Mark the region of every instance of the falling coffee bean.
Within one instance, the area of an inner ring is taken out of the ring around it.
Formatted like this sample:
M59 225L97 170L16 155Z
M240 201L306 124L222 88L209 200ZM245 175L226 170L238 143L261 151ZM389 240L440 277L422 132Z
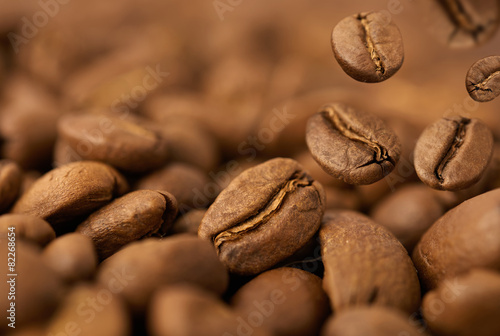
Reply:
M268 269L280 261L290 256L308 242L318 229L324 211L325 199L323 188L307 174L297 162L291 159L276 158L245 171L232 181L228 187L223 190L205 214L198 231L200 237L213 242L221 260L231 272L243 275L256 274Z
M350 184L371 184L383 178L393 170L400 157L400 143L394 132L387 127L382 120L375 116L355 109L345 105L336 103L323 106L318 113L309 118L306 133L306 141L310 151L314 158L324 170L334 177L339 178Z
M377 12L367 12L348 17L339 22L333 30L331 40L333 52L339 64L346 73L353 78L359 81L372 83L381 82L391 77L399 70L403 63L404 57L404 51L402 37L398 27L384 14Z
M467 90L472 99L479 102L487 102L496 98L500 93L500 56L491 56L482 59L473 64L468 73L466 79L466 84Z
M491 132L485 124L477 119L471 119L457 116L449 118L443 118L426 128L416 144L414 155L414 163L417 174L423 182L434 189L455 191L464 189L471 186L479 180L486 169L493 153L493 137Z

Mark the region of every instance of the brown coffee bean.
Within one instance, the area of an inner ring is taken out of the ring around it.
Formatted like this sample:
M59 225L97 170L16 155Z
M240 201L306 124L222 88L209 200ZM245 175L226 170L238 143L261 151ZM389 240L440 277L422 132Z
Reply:
M148 126L144 123L134 122L117 117L101 114L87 113L78 115L67 115L60 119L58 126L59 137L83 160L93 160L107 163L121 170L132 172L144 172L158 168L165 164L168 157L168 146L160 131Z
M468 335L483 336L495 336L500 334L500 303L500 273L489 270L479 269L473 269L468 273L443 282L434 290L426 294L422 303L422 310L425 321L434 335L464 336Z
M194 209L179 217L174 223L168 233L176 234L183 233L188 233L192 234L197 235L200 224L207 210L201 209Z
M109 287L100 286L82 285L74 287L65 298L56 314L51 318L45 335L59 335L71 333L77 333L81 335L108 336L126 336L132 334L130 316L121 298L114 294L114 289L110 283Z
M482 59L473 64L467 73L466 82L466 87L468 92L472 99L479 102L487 102L496 98L500 93L500 56L491 56Z
M135 312L140 312L145 309L154 291L161 286L182 283L189 283L211 291L219 295L226 290L228 283L228 273L217 257L212 244L191 235L184 234L162 239L149 238L138 242L131 243L102 263L98 275L98 282L105 286L113 283L121 287L120 294Z
M241 335L245 331L249 335L262 336L273 335L275 334L269 333L260 326L250 326L248 322L244 321L224 303L211 293L204 291L199 288L184 284L171 286L164 288L156 293L149 308L148 323L149 330L152 336L174 335L181 336L197 336L201 335L208 336L235 335Z
M423 185L417 184L409 184L396 191L385 198L371 210L371 217L378 223L382 225L392 232L396 237L410 253L427 229L438 219L444 214L444 207L438 200L431 189Z
M420 179L426 184L434 189L454 191L464 189L471 186L479 180L486 169L491 158L493 150L493 136L487 126L478 119L471 119L455 116L457 117L443 118L427 127L420 137L416 145L414 156L415 169Z
M172 224L177 214L177 203L174 197L170 193L148 190L142 190L129 193L121 197L116 199L107 205L93 213L82 223L77 227L76 231L92 239L96 247L99 259L105 259L113 254L124 246L134 241L152 236L160 231L166 232Z
M386 307L355 307L335 314L325 325L320 336L387 336L391 335L398 336L425 336L427 334L413 324L408 317L396 310L390 309Z
M113 168L103 163L87 161L82 161L69 164L55 169L47 173L37 180L27 192L23 194L11 210L15 213L27 214L42 218L51 224L56 231L66 231L70 228L64 226L71 224L71 221L87 215L93 211L109 203L112 199L125 193L128 188L126 180Z
M65 290L65 285L56 273L44 263L40 254L39 249L30 244L25 243L21 240L15 240L15 246L14 255L7 255L13 251L8 249L8 242L13 242L1 236L0 241L0 251L5 258L5 262L0 263L0 270L4 280L0 282L0 290L4 295L0 296L0 310L1 308L0 318L5 322L0 324L0 333L6 334L7 330L14 330L8 326L8 323L14 322L15 329L21 329L30 325L43 321L53 313L57 306ZM8 266L7 257L15 259L15 272L16 276L6 276L9 274L13 274L12 269ZM15 302L15 306L14 321L7 319L12 314L7 310L11 309L11 302ZM13 297L8 293L15 292ZM11 287L15 287L12 292Z
M381 12L366 12L347 17L338 23L333 30L331 38L332 49L337 60L344 71L350 76L358 81L371 83L381 82L391 77L399 70L403 63L404 57L403 41L399 29L392 20Z
M50 267L64 280L69 283L90 279L94 275L97 265L97 254L92 240L86 236L76 233L70 233L57 238L53 241L43 250L42 257L43 261Z
M137 189L163 190L168 192L176 198L179 206L179 211L186 212L194 208L204 208L219 194L219 188L216 183L211 183L207 175L200 169L191 165L180 163L173 163L146 176L138 181L135 187Z
M335 312L347 309L352 306L365 305L379 305L393 307L409 313L416 311L420 300L420 287L415 269L405 249L389 231L362 214L350 211L343 211L330 211L325 214L320 232L320 240L325 271L323 285L331 301L331 305Z
M328 298L322 288L322 282L320 278L308 272L298 269L285 267L264 272L243 286L231 299L231 305L244 320L251 320L256 312L263 315L262 326L276 336L285 336L317 335L329 312Z
M22 174L19 166L15 163L9 160L0 160L0 213L2 213L9 209L19 195L22 181Z
M291 159L276 158L243 172L224 189L207 211L200 225L198 235L204 239L211 240L215 246L220 259L231 272L243 275L257 274L269 268L292 254L306 244L318 229L324 211L325 197L321 185L310 177L297 162Z
M470 48L482 44L490 39L494 34L498 25L500 7L496 0L431 0L421 2L424 8L428 26L430 30L437 39L451 48Z
M307 126L306 139L310 152L323 169L333 176L341 179L350 184L371 184L381 179L392 171L399 159L400 153L400 144L396 135L384 125L383 121L374 115L368 114L342 104L330 104L322 107L319 112L310 117Z
M8 237L9 229L10 228L14 227L16 238L31 242L43 247L56 238L55 232L48 222L40 218L28 215L20 214L5 214L0 217L0 236Z
M496 189L473 198L464 202L448 212L435 223L431 227L424 235L413 251L413 260L418 271L419 277L423 285L430 289L434 288L446 278L456 276L473 268L482 267L500 270L500 212L498 206L500 199L500 189Z

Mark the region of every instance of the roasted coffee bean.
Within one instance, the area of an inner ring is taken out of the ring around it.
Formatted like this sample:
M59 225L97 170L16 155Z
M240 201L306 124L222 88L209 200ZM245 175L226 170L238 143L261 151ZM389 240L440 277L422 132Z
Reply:
M87 215L110 202L114 198L125 193L128 188L126 180L113 168L103 163L88 161L82 161L69 164L55 169L47 173L35 182L29 190L21 196L12 209L14 213L28 214L42 218L51 224L56 231L66 231L71 228L66 227L71 221Z
M310 117L307 126L306 139L310 152L323 169L333 176L341 179L350 184L371 184L381 179L392 171L399 160L400 152L400 144L396 135L384 125L383 121L374 115L368 114L342 104L330 104L322 107L318 113Z
M2 213L9 209L19 195L22 181L22 174L19 166L15 163L9 160L1 160L0 163L0 213Z
M500 300L500 273L489 270L479 269L473 269L468 273L443 282L434 290L424 296L422 304L422 312L426 323L434 335L452 336L465 336L469 335L482 336L495 336L500 334Z
M60 138L67 143L81 160L91 160L100 161L111 165L118 169L130 172L143 172L152 170L160 167L166 163L168 156L168 144L159 131L149 127L145 123L134 122L117 117L101 114L87 113L76 115L67 115L60 119L58 126L58 133Z
M430 289L434 288L446 278L456 276L473 268L482 267L500 270L500 210L498 206L500 199L500 189L496 189L473 198L464 202L448 212L435 223L431 227L424 235L413 251L413 260L418 271L419 277L423 285Z
M427 229L438 219L444 214L444 207L438 200L432 189L420 184L409 184L396 191L388 196L372 209L371 215L376 222L382 225L392 232L410 253Z
M0 251L5 257L5 262L0 263L0 270L3 275L4 280L0 282L0 289L5 295L0 296L0 310L1 308L0 318L5 322L0 324L0 331L2 335L7 333L7 330L14 330L7 324L14 322L13 326L18 329L43 321L53 313L64 293L65 289L65 285L57 274L43 262L39 249L20 240L15 241L14 270L16 275L8 276L12 271L12 266L8 266L7 257L9 252L11 253L12 249L8 250L8 242L12 244L12 240L0 236ZM15 307L13 315L9 311L11 308L11 302L15 302ZM7 318L12 316L14 319Z
M306 244L318 229L324 211L325 197L321 185L310 177L297 162L291 159L276 158L243 172L224 189L207 211L201 223L198 234L201 238L211 240L214 244L220 259L231 272L243 275L257 274L269 268L292 254Z
M70 233L57 238L53 241L43 250L42 257L43 261L49 266L64 280L70 283L82 280L88 280L94 275L97 265L97 254L92 240L86 236L76 233Z
M431 31L436 38L451 48L470 48L482 44L491 38L495 33L500 17L500 7L497 0L428 0L420 2L424 7L428 22L427 23Z
M420 137L416 145L414 156L415 169L420 179L426 184L434 189L455 191L467 188L478 182L487 167L493 153L493 136L487 126L478 119L470 119L457 116L448 118L443 118L427 127Z
M212 244L191 235L185 234L161 239L150 238L129 244L102 263L98 273L98 282L105 286L109 284L118 282L123 285L120 294L135 313L145 309L154 291L161 286L182 283L189 283L211 291L219 295L226 290L228 283L228 275L226 269L218 259Z
M308 272L299 269L284 267L264 272L243 286L231 299L231 305L244 320L251 320L256 311L260 311L266 318L262 321L262 326L277 336L294 336L317 335L329 312L328 298L322 288L322 282L320 278Z
M96 247L98 255L101 260L106 258L113 254L124 246L134 241L157 234L160 230L164 233L168 230L176 216L177 212L177 203L174 197L170 193L148 190L142 190L129 193L117 199L93 213L82 223L77 227L76 231L92 239Z
M215 182L211 182L206 174L200 169L191 165L183 163L173 163L146 176L138 181L135 187L137 189L164 190L170 193L176 198L179 207L179 211L186 212L195 208L203 208L209 205L214 198L219 194L219 187Z
M427 334L414 325L405 315L398 311L384 307L356 307L336 313L325 325L320 336L387 336L391 335L398 336L424 336Z
M393 307L408 313L414 312L418 307L420 299L420 287L415 268L405 249L389 231L362 214L351 211L339 211L326 212L320 231L320 240L325 271L323 285L329 297L333 310L337 312L359 305L372 305Z
M124 336L131 335L131 323L129 314L122 300L116 295L111 287L85 285L81 285L73 288L65 298L56 314L51 318L45 335L61 335L71 333L77 333L81 335L108 336Z
M175 285L164 288L156 293L149 308L148 323L149 330L152 336L174 335L183 336L197 336L201 335L208 336L235 335L241 335L244 330L249 330L247 321L241 320L238 315L212 293L204 291L196 287L185 285ZM261 324L250 328L249 335L261 336L276 335L266 331Z
M179 217L174 223L168 233L176 234L183 233L188 233L192 234L197 235L200 224L206 212L206 209L194 209Z
M335 56L342 69L350 76L358 81L372 83L381 82L391 77L399 70L403 63L404 57L404 50L402 37L398 27L387 16L380 12L365 12L348 17L339 22L333 30L331 40L332 48Z
M14 230L16 238L31 242L43 247L56 238L55 232L48 222L40 218L28 215L18 214L5 214L0 217L0 237L2 236L7 237L9 232L13 232L8 228L15 228Z
M472 99L479 102L487 102L496 98L500 93L500 56L491 56L482 59L473 64L467 74L466 81L466 87L468 92Z

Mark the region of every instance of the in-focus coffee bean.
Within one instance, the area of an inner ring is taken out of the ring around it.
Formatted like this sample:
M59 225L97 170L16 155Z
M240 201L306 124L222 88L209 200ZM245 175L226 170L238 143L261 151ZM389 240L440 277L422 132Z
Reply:
M306 136L306 141L310 151L314 158L324 170L334 177L339 178L350 184L371 184L383 178L393 170L400 157L400 143L394 132L387 127L381 119L371 114L365 113L343 104L334 103L323 106L318 113L310 117L307 125Z
M134 241L151 236L158 233L162 228L162 232L166 232L172 224L177 214L177 203L174 197L170 193L148 190L141 190L126 194L93 213L82 223L77 227L76 231L92 239L96 247L98 255L101 260L106 258L113 254L124 246Z
M201 223L198 233L201 238L212 241L222 262L233 273L248 275L260 273L286 258L305 245L318 229L324 211L325 197L321 185L310 177L297 162L291 159L276 158L245 171L232 181L228 187L224 189L207 211Z
M466 77L466 87L468 92L472 99L479 102L487 102L496 98L500 93L500 56L491 56L482 59L473 64L469 70Z
M491 132L483 122L477 119L472 119L457 116L441 119L427 127L420 137L416 145L414 155L414 163L417 174L423 182L434 189L454 191L464 189L471 186L479 180L486 169L493 153L493 137Z
M500 201L500 189L496 189L473 198L464 202L448 212L429 228L413 251L413 259L422 285L430 289L434 288L446 278L453 277L477 267L490 268L500 270L500 209L498 205Z
M393 234L367 217L357 212L342 210L326 212L323 221L320 231L321 253L325 270L323 285L329 297L333 311L338 312L359 305L372 305L393 307L408 313L416 312L420 301L420 287L415 268L405 249Z
M347 17L339 22L333 30L331 40L332 48L335 56L342 69L350 76L359 81L372 83L384 81L392 76L399 70L403 63L404 57L404 50L402 37L398 27L384 14L377 12L366 12Z

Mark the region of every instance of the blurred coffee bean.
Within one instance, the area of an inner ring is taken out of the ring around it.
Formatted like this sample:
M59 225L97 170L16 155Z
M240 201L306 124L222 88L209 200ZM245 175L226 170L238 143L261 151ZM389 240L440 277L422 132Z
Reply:
M50 267L64 280L69 283L88 280L93 276L96 270L98 260L95 248L91 239L83 235L76 233L70 233L59 237L46 246L42 253L42 260Z
M426 334L409 320L407 316L396 310L385 307L380 307L374 306L372 307L354 307L350 309L342 311L330 318L323 328L320 336L386 336L390 335L399 336L425 336Z
M18 197L20 193L20 191L22 180L22 173L19 167L16 163L9 160L0 160L0 214L8 210Z
M139 313L145 309L153 294L161 286L182 283L187 283L195 285L220 295L226 290L228 283L228 275L226 269L219 260L211 243L210 243L188 234L172 236L161 240L151 238L129 244L102 263L98 273L98 282L104 286L119 286L119 292L133 311Z
M159 231L166 232L173 222L177 213L177 203L174 197L170 193L148 190L141 190L126 194L91 214L85 221L78 225L75 231L90 238L95 245L99 259L103 260L112 255L124 246L132 242L158 234Z
M128 188L126 180L113 168L103 163L88 161L82 161L69 164L55 169L47 173L35 182L30 189L21 196L12 209L14 213L33 215L42 218L51 224L56 231L67 231L72 221L87 215L110 202L114 198L124 194Z
M258 274L291 255L305 244L318 229L325 205L325 196L322 186L311 178L296 161L290 159L276 158L245 171L235 179L221 193L210 207L202 220L198 233L201 238L212 241L221 260L230 272L242 275Z
M285 267L264 272L239 289L231 299L231 305L244 320L251 320L256 315L262 316L262 326L277 336L286 336L317 335L329 312L328 299L322 288L322 282L320 278L308 272L298 269Z
M456 276L473 268L480 267L499 269L500 261L500 211L498 207L500 196L500 188L472 198L464 202L448 212L432 225L422 238L413 251L413 260L418 271L419 277L424 287L431 289L436 288L444 279Z
M427 186L416 184L411 184L401 188L385 198L372 209L371 215L374 220L385 227L394 234L407 250L411 253L414 247L428 228L438 219L444 214L444 208L432 191Z
M206 212L206 209L194 209L182 215L174 222L168 233L174 234L185 233L189 233L197 236L199 226Z
M124 304L118 295L114 291L115 289L111 287L88 285L80 285L73 288L65 298L55 315L50 319L47 331L47 335L54 335L67 334L68 332L77 333L83 336L124 336L131 335L131 324L129 314Z
M335 187L324 187L324 191L326 198L325 209L329 210L336 209L341 209L352 210L356 211L361 209L361 204L358 193L354 190L334 188Z
M9 228L14 228L16 239L20 239L29 242L34 243L42 247L46 246L46 245L57 237L52 227L43 219L33 216L21 214L5 214L0 217L0 237L7 237L9 232Z
M391 77L399 70L403 63L404 57L403 41L399 29L393 21L381 12L364 12L346 18L339 22L333 30L331 40L332 48L337 61L345 72L350 76L358 81L372 83L381 82Z
M156 293L149 308L148 323L148 328L152 336L168 335L189 336L207 335L205 336L236 335L241 334L244 329L252 335L261 336L274 335L260 328L263 326L251 327L247 322L238 317L237 313L232 310L212 293L204 291L196 287L185 285L177 285L164 288Z
M493 100L500 94L500 56L491 56L482 59L473 64L469 70L466 77L466 87L469 94L475 101L486 102Z
M407 252L398 240L386 229L362 214L351 211L329 211L325 214L320 232L320 239L325 272L323 285L329 297L333 310L337 312L359 305L372 305L393 307L408 313L414 312L418 307L420 299L420 287L415 268Z
M139 190L141 189L160 190L167 191L175 197L178 203L179 212L184 213L194 208L203 208L210 204L214 198L219 194L219 187L215 182L211 182L206 174L199 168L183 163L172 163L163 168L152 173L140 179L134 187Z

